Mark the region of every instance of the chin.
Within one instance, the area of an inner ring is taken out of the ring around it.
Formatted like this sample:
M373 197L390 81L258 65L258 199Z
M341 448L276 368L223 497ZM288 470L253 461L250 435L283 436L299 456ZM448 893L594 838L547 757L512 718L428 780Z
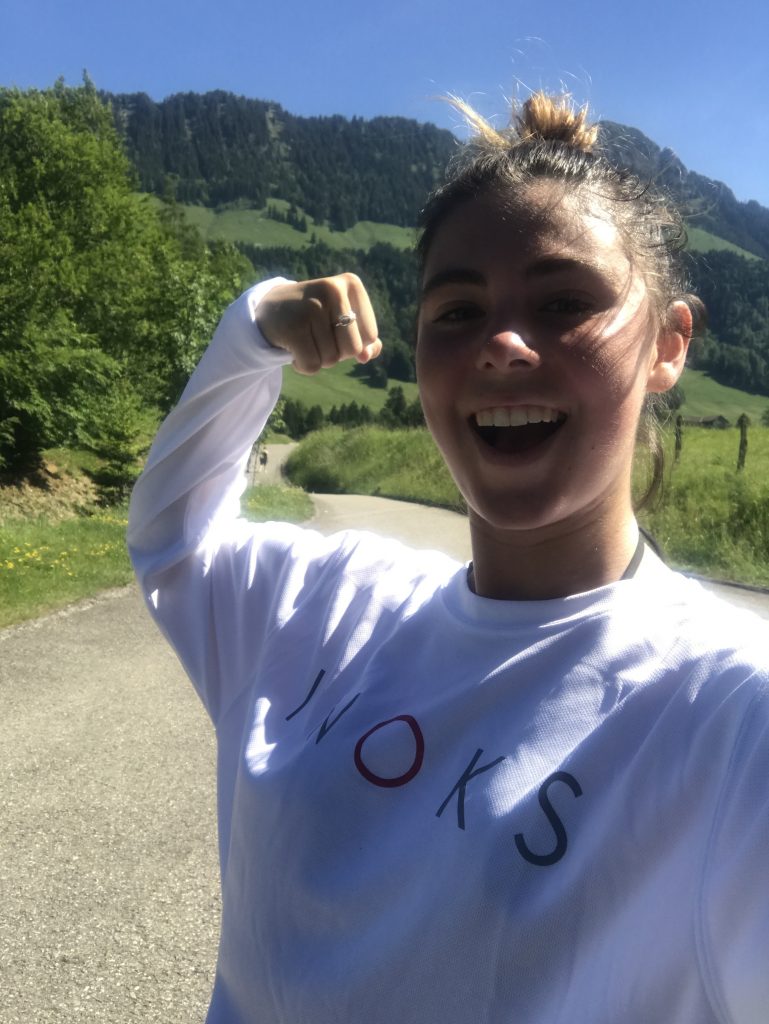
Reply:
M534 499L529 495L512 497L503 495L491 496L465 495L470 522L478 526L485 525L496 531L506 531L525 532L543 529L562 521L568 517L568 511L559 499L542 496Z

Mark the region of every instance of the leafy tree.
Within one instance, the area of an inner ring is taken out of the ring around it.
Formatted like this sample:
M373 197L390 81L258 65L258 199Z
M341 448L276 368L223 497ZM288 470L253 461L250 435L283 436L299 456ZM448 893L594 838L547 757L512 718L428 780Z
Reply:
M402 387L395 386L390 388L384 405L380 414L380 422L385 426L392 429L404 425L407 411L407 404Z
M95 433L88 446L103 459L103 464L92 476L99 488L102 499L108 504L119 502L126 498L141 469L139 458L145 448L156 424L153 417L147 410L128 377L124 375L116 380L108 391L104 392L92 406L95 416Z
M117 408L127 431L129 404L164 410L177 396L225 304L236 292L247 261L230 246L208 249L169 205L159 215L154 204L136 194L133 174L109 112L87 77L80 88L68 88L60 82L49 91L0 90L0 472L17 478L36 467L43 449L54 444L98 444L112 436ZM106 399L112 392L123 397L118 405ZM125 382L131 380L130 398Z

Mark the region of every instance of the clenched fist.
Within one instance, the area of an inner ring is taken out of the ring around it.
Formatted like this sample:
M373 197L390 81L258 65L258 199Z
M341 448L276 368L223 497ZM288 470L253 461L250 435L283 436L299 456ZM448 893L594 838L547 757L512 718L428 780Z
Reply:
M257 323L263 335L272 346L286 350L293 356L293 365L298 372L310 375L346 359L355 359L360 363L365 363L379 355L382 347L371 302L361 280L351 272L340 275L297 283L275 285L260 302L257 313Z

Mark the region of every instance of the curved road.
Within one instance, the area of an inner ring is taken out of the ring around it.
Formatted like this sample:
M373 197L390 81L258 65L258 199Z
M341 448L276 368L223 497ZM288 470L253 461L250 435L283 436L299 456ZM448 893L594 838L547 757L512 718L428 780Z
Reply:
M0 688L3 704L0 739L4 812L0 849L0 889L4 895L0 925L0 978L3 1024L64 1024L68 1022L193 1024L204 1019L215 960L219 907L215 848L214 743L208 722L175 658L147 616L134 587L109 592L32 623L0 631ZM466 522L452 513L392 501L351 496L317 496L314 526L324 532L357 525L423 546L439 546L460 558L467 557ZM751 602L769 619L769 597L727 589L727 595Z

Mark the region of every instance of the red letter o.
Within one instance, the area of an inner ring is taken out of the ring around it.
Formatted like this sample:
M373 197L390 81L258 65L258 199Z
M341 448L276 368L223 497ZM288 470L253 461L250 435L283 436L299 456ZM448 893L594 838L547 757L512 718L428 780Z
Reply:
M356 745L354 755L355 764L358 770L365 779L375 785L386 788L394 788L407 784L417 775L421 768L424 755L424 739L420 728L416 720L411 715L399 715L376 725L361 737ZM376 775L367 768L362 759L361 754L364 743L374 732L396 721L403 721L409 726L414 737L416 748L414 760L408 771L401 775L393 778L386 778Z

